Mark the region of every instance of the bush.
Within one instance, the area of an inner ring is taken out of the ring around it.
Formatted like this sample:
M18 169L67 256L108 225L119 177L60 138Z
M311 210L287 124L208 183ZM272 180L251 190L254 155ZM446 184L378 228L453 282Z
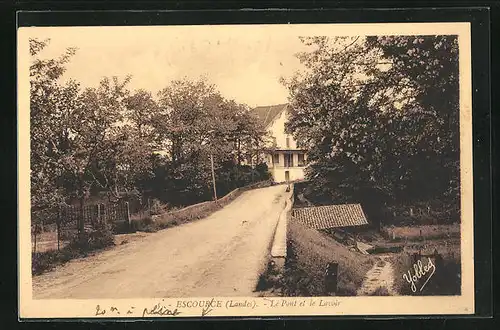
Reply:
M460 258L453 258L449 256L445 256L441 263L436 264L436 272L423 291L423 295L460 295L461 291L461 265Z
M255 181L263 181L268 180L271 178L271 174L266 163L260 163L256 165L255 170L256 170L258 174L258 179Z
M390 294L387 288L385 287L378 287L377 289L370 294L370 296L390 296Z
M86 231L80 234L76 234L70 242L69 245L72 248L77 249L83 251L88 251L101 249L110 246L114 245L114 234L112 230L111 226L104 223L96 224L96 227L88 231Z
M131 221L130 230L130 232L142 231L143 232L155 232L159 230L158 225L153 221L151 217L148 216L140 219L134 220Z
M157 199L153 199L151 202L150 207L150 211L151 215L158 215L163 213L166 212L166 211L168 207L167 205L162 203L161 201Z
M268 262L267 268L264 273L259 276L259 279L256 287L256 291L268 291L268 290L272 292L280 289L283 279L282 275L272 260Z
M85 232L80 235L76 234L73 235L68 245L63 248L59 251L52 251L32 253L32 275L38 275L55 267L55 266L63 264L73 259L86 256L89 252L102 249L114 245L114 234L109 225L104 224L100 224L93 230Z

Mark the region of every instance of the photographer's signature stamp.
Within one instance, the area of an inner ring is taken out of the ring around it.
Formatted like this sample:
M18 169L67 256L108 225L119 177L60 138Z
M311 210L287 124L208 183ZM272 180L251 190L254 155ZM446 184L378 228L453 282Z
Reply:
M421 292L434 274L436 270L436 267L431 258L428 258L427 264L423 264L421 260L419 260L413 264L413 273L411 268L402 276L410 285L412 292L417 292L417 285L421 280L425 279L425 282L422 283L419 289Z

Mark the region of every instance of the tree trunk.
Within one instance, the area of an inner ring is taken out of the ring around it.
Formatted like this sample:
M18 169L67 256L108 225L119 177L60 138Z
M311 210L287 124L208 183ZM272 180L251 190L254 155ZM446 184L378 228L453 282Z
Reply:
M237 161L239 167L241 164L241 142L239 138L237 141Z
M78 230L80 238L82 238L84 233L84 212L85 198L86 197L82 196L79 201L80 211L80 219L78 226Z
M260 141L256 140L256 164L259 164L260 162L260 147L259 142Z
M61 229L62 213L62 205L59 205L58 214L56 225L57 235L57 250L60 251L60 242L61 238L60 233Z
M214 201L217 202L217 194L216 187L215 174L214 167L213 154L210 154L211 167L212 179L213 187Z
M33 253L36 253L37 249L36 250L37 244L37 233L36 231L37 229L35 224L35 231L33 237L34 242L33 247Z

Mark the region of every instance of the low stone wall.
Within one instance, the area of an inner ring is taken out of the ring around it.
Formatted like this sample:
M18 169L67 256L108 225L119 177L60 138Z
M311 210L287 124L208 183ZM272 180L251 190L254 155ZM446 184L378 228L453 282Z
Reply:
M211 205L214 202L212 201L208 201L204 202L188 206L184 208L172 211L166 213L164 214L174 215L191 210L202 209L207 206Z
M264 180L266 181L262 181L251 184L241 188L240 189L244 190L244 191L253 189L257 189L267 187L273 185L273 181L271 180Z
M227 194L223 197L218 200L217 203L221 204L223 206L225 205L239 196L243 191L243 189L241 188L237 188Z
M293 184L290 185L290 190L287 194L285 200L283 204L283 209L279 216L279 218L275 233L271 250L271 257L275 264L280 268L284 266L285 260L287 253L287 224L291 217L291 211L294 201Z

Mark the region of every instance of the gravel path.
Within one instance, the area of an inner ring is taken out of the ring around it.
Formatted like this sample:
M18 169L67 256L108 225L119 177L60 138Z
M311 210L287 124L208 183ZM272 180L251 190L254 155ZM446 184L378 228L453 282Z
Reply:
M53 271L33 278L33 299L51 299L70 298L74 299L176 297L243 296L257 295L253 291L266 264L273 235L283 203L281 201L285 194L285 186L279 185L245 192L223 209L216 212L204 219L144 236L90 257L71 261Z
M389 295L397 295L393 288L394 280L393 268L391 263L387 261L388 257L386 256L380 256L380 260L375 263L374 265L367 273L361 287L358 291L357 296L364 296L371 295L379 288L386 288Z

